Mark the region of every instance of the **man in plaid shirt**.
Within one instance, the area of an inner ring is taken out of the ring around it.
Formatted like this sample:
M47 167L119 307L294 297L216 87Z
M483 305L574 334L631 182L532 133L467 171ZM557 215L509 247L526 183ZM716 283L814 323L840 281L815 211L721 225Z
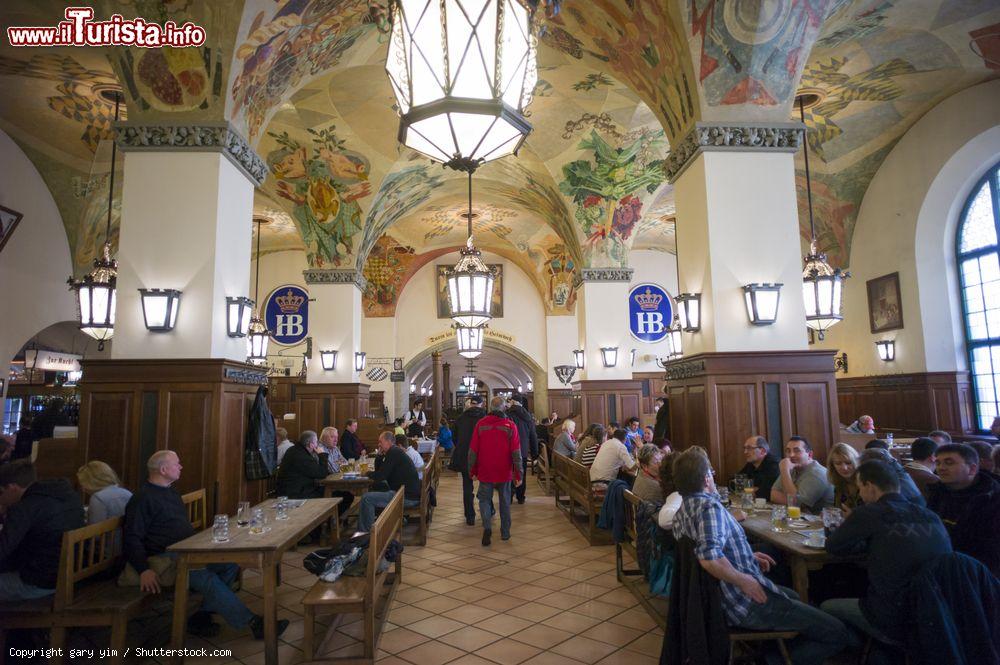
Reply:
M840 620L816 608L801 602L793 590L776 585L763 575L775 564L773 559L766 554L753 552L742 529L734 517L722 506L715 488L714 473L707 457L700 448L692 448L679 455L674 464L674 482L684 501L673 522L673 533L676 538L689 537L695 544L695 553L701 566L720 582L723 607L729 626L758 630L797 630L801 635L789 643L790 654L794 663L819 665L848 646L856 644L851 634Z

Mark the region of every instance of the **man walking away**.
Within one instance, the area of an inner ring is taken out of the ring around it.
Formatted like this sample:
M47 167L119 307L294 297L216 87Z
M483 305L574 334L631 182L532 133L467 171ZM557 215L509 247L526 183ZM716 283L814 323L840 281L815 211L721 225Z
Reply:
M506 415L516 424L521 446L521 476L525 479L529 457L533 460L537 458L539 450L537 432L534 417L527 411L522 402L526 399L522 396L516 397L512 396L508 401ZM524 504L526 495L526 483L522 482L514 491L518 504Z
M453 430L455 445L449 469L462 473L463 489L463 499L464 513L467 525L475 525L475 512L473 496L474 485L470 475L468 461L469 449L475 426L488 413L482 406L482 397L474 393L467 400L465 409L456 420Z
M477 494L484 529L482 541L482 546L489 546L491 541L492 521L493 514L492 503L494 489L498 491L501 534L502 540L509 540L511 521L510 513L511 481L518 486L523 483L521 449L517 425L504 414L505 399L497 395L491 401L491 412L477 423L470 443L469 458L469 472L472 480L479 479L479 485Z

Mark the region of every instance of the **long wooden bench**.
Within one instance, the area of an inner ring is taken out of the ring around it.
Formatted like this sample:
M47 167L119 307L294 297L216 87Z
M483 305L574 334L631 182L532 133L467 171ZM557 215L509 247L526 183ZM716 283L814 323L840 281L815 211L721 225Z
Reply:
M401 554L396 557L394 568L379 572L378 567L391 540L401 538L404 488L400 488L373 525L370 533L365 577L343 576L334 582L317 581L303 598L304 616L303 653L307 661L315 660L315 620L318 612L338 614L361 613L364 621L363 652L361 657L332 658L333 662L358 662L368 664L374 663L378 643L394 597L402 579L402 567ZM335 631L338 625L336 621L328 628L327 635Z
M540 442L539 447L539 452L534 471L539 483L547 495L551 494L554 488L552 463L551 460L552 454L548 445Z
M433 512L433 507L430 502L431 489L436 487L436 483L439 476L439 449L436 448L430 459L425 465L421 482L420 503L416 506L403 508L403 515L408 518L416 518L418 525L417 535L415 543L422 546L426 545L429 526Z
M591 488L589 468L563 455L557 453L553 455L554 465L555 504L582 533L591 545L610 544L609 533L597 527L597 521L601 508L601 503L596 500ZM561 500L565 493L567 501Z
M110 648L117 654L108 658L111 663L123 663L127 625L129 619L139 615L156 600L155 596L142 593L138 587L118 587L114 579L107 579L107 575L122 566L122 530L125 519L118 517L63 533L60 564L54 596L25 602L0 604L0 649L4 643L3 632L12 629L35 628L50 629L52 648L65 649L67 630L72 627L111 627ZM182 496L192 525L197 530L204 528L206 507L205 490L201 489ZM54 655L49 662L63 663L63 655Z
M630 491L624 491L624 530L625 540L616 544L616 577L634 595L650 616L662 628L666 628L667 599L651 594L643 573L638 567L638 559L636 544L638 538L637 519L641 499ZM636 568L625 568L624 555L631 556L632 561L636 564Z

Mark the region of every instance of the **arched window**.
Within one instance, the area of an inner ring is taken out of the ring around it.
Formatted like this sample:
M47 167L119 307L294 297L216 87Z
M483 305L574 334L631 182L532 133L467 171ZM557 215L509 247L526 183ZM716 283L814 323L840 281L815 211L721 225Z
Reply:
M1000 243L1000 165L993 168L974 188L963 210L958 230L957 251L966 333L966 342L970 361L976 409L977 428L988 431L994 419L1000 414Z

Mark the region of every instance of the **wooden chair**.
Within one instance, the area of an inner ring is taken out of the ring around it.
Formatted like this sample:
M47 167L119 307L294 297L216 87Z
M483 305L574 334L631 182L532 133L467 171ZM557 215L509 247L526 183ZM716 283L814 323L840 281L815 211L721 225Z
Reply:
M730 663L733 662L735 647L739 646L755 654L757 650L750 644L772 641L776 642L780 653L786 665L793 665L785 642L795 638L800 634L795 631L755 631L741 628L730 630L729 637L731 645L730 654Z
M591 488L589 468L563 455L554 454L556 507L565 512L568 518L587 538L590 545L610 544L610 535L596 526L601 506L595 498ZM566 502L561 502L561 496L565 493L568 498ZM585 520L577 519L581 517Z
M187 509L188 518L195 530L199 531L206 528L206 491L202 488L182 495L182 499Z
M404 489L400 488L371 528L367 558L367 569L364 577L354 577L344 576L334 582L317 581L303 598L304 614L304 630L302 647L306 661L315 660L315 620L318 611L338 614L361 613L364 621L363 654L360 658L352 657L329 659L334 662L373 663L382 631L395 594L401 582L402 565L401 555L397 556L393 571L378 572L378 567L390 542L401 537ZM337 626L336 622L328 628L328 633L333 632ZM385 591L384 603L379 602Z
M434 470L439 463L439 452L436 448L430 460L425 466L424 474L421 483L420 502L418 506L403 508L403 516L410 518L417 518L419 527L415 544L426 545L428 528L432 518L433 508L430 504L430 493L437 476Z

